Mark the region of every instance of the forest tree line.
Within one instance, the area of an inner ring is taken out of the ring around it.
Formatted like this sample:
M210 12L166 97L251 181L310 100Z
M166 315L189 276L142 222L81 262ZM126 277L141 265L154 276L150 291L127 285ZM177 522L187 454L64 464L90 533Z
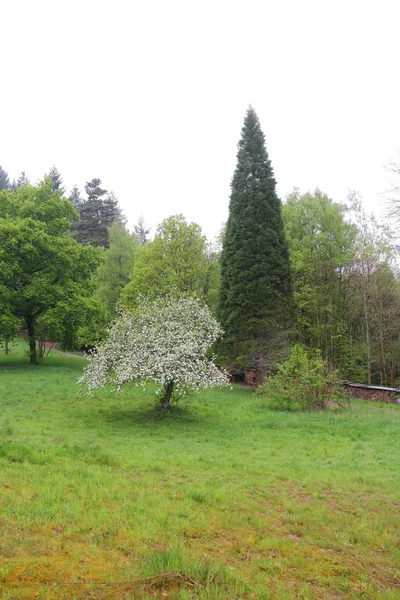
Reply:
M141 295L152 299L169 295L196 297L208 306L213 315L229 325L226 340L217 349L222 364L237 373L254 365L254 353L250 355L240 337L228 333L234 316L223 314L224 278L221 285L221 251L223 268L236 234L231 218L214 241L208 241L197 223L189 223L183 215L172 215L159 223L151 240L149 228L141 217L131 232L113 193L102 188L100 178L86 182L84 195L76 185L67 196L60 173L54 166L40 184L31 185L25 173L11 182L5 170L0 167L0 337L7 346L18 328L27 328L29 337L31 362L38 362L41 340L55 341L67 350L91 347L104 336L107 327L120 309L133 310ZM277 298L265 291L258 299L253 319L270 304L283 306L285 297L290 298L285 309L290 314L289 327L282 328L282 336L313 351L319 350L329 367L339 371L343 379L394 386L399 380L400 352L400 287L394 234L365 211L357 194L350 194L347 205L339 204L318 190L302 194L295 189L279 209L283 222L291 273ZM234 293L244 303L251 297L246 291L257 276L257 264L252 271L243 256L243 267L239 266L235 285L244 288ZM257 244L259 221L256 207L253 212L237 212L237 219L247 219L249 231L254 231L253 244ZM272 341L264 371L271 371L281 356L278 342L275 354ZM276 286L285 263L276 259ZM242 172L239 168L234 177L240 190ZM250 299L245 313L251 322L252 307ZM231 211L240 206L232 192ZM246 331L247 319L240 318L239 329ZM261 154L263 165L269 165L268 157ZM270 312L266 309L264 323L268 322ZM261 135L253 118L256 134Z

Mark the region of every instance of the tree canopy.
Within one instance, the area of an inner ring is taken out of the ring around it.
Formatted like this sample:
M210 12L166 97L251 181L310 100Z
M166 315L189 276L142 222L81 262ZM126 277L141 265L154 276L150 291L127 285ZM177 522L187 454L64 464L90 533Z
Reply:
M0 303L10 315L25 321L30 341L30 359L32 363L37 363L36 338L36 324L38 319L51 309L55 309L61 302L73 306L91 292L89 281L100 260L98 252L93 248L80 246L69 234L70 220L75 214L73 205L58 192L53 191L51 182L48 178L46 182L37 187L26 185L14 192L0 191Z
M108 230L109 236L109 247L105 250L104 261L99 267L95 277L96 291L96 295L104 306L105 305L110 316L114 316L116 307L120 297L121 292L128 283L133 270L134 261L139 244L136 235L130 234L122 223L115 221Z
M118 389L123 385L131 381L141 385L151 382L159 384L161 395L160 402L163 408L168 408L174 393L181 397L191 390L197 391L210 387L228 385L228 379L205 354L223 331L207 309L195 299L182 297L178 299L169 297L151 301L141 297L136 311L132 314L124 313L110 328L106 339L93 354L80 382L85 385L89 393L110 383Z
M174 215L162 221L158 228L153 241L141 246L137 254L130 283L126 287L122 294L122 300L123 306L128 307L134 305L139 295L144 295L152 298L162 295L190 295L202 298L204 294L205 277L207 268L206 245L206 239L201 230L200 226L195 223L188 223L183 215Z
M294 298L296 308L293 321L293 336L296 341L311 347L320 349L325 360L335 369L339 366L346 342L346 314L344 298L342 291L347 271L351 262L356 228L346 220L346 207L335 202L317 189L313 194L307 193L302 195L296 190L289 196L283 207L283 214L289 247L294 280Z
M86 183L85 190L87 195L87 199L82 199L76 185L72 192L71 199L74 203L75 207L79 214L79 220L73 223L72 230L74 236L76 240L85 245L100 246L107 248L109 243L108 229L116 219L121 219L121 212L118 206L118 202L113 193L101 188L101 179L95 178Z

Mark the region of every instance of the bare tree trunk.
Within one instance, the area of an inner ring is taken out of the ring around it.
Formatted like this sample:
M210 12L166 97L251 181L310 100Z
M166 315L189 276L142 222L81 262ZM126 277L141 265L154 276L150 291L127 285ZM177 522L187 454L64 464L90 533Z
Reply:
M334 282L331 277L330 286L330 313L329 317L330 323L330 352L331 356L329 361L332 369L336 369L336 347L334 339L335 317L334 289Z
M5 355L8 355L9 353L9 343L7 337L5 340Z
M385 353L384 336L383 313L383 307L382 294L380 294L380 317L379 321L380 347L380 375L381 385L386 385L387 379L386 367L385 360Z
M369 322L369 318L367 302L367 295L365 289L363 293L364 307L365 329L366 336L367 358L368 385L371 385L371 379L372 381L371 372L371 354L370 341Z
M29 344L30 354L30 364L35 365L33 364L38 364L38 359L36 345L35 330L34 323L34 319L31 315L27 319L27 324Z
M380 328L380 384L385 386L386 382L386 370L385 359L384 346L384 342L382 328Z
M395 387L396 381L396 367L395 360L394 356L395 356L394 352L395 352L393 348L392 347L391 354L390 373L390 375L391 387Z
M172 395L174 385L174 381L171 381L164 385L164 388L165 392L160 402L162 408L167 409L170 407L170 402Z

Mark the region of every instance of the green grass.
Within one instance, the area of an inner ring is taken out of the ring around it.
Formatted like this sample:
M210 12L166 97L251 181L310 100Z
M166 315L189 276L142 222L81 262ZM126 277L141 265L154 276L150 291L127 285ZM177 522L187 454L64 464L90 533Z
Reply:
M85 363L82 359L52 353L42 365L30 368L22 354L22 342L7 356L0 356L0 599L147 598L270 599L399 598L400 584L400 460L400 409L365 402L342 413L281 413L271 410L262 398L253 395L247 388L201 393L164 418L154 408L153 390L144 391L132 386L116 394L104 390L93 399L83 399L76 394L76 381Z

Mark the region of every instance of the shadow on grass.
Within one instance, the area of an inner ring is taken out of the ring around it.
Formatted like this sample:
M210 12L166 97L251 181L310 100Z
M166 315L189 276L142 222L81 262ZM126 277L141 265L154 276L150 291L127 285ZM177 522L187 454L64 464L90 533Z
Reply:
M53 369L64 370L82 371L82 367L84 366L84 362L81 358L57 356L42 358L39 363L35 365L31 365L29 362L29 357L13 356L1 357L0 362L0 372L4 373L8 370L13 371L26 371L27 373L42 372L48 369L50 373Z
M139 424L164 423L198 423L199 419L191 410L185 407L174 406L167 410L163 409L157 405L152 407L144 407L143 405L130 409L115 407L111 407L107 409L102 409L97 412L101 419L109 423L123 423L127 425L130 423Z

